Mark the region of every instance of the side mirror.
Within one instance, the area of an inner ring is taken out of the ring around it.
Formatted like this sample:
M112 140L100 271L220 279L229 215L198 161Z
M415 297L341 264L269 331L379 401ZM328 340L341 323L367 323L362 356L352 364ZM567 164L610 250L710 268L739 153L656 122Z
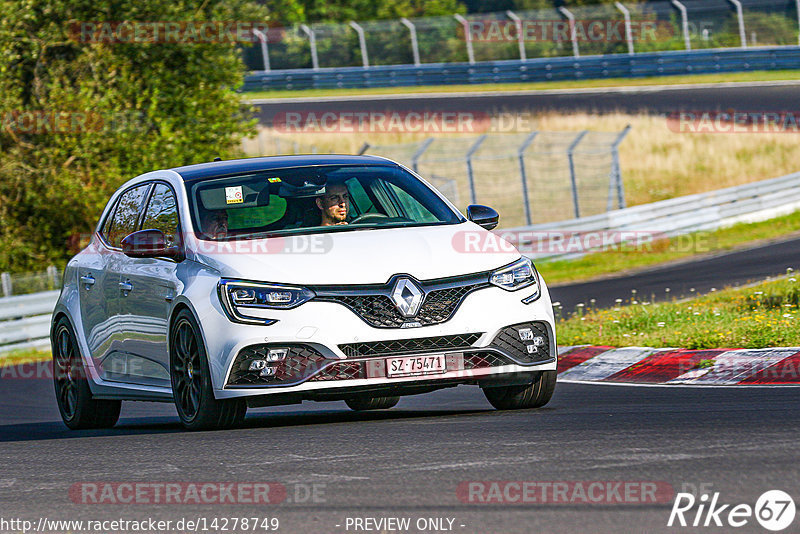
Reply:
M487 230L492 230L497 227L499 220L499 215L497 211L490 207L481 205L471 205L467 207L467 218L471 221Z
M132 233L125 237L121 243L123 253L128 256L134 258L146 258L165 257L178 261L182 261L183 257L183 253L181 247L177 246L167 246L165 236L162 231L154 229L149 229Z

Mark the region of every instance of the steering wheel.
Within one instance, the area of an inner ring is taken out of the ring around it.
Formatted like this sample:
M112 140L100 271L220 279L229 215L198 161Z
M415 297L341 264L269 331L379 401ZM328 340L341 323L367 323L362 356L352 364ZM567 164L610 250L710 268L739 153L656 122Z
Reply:
M358 224L364 222L368 222L373 220L384 219L388 219L390 216L380 213L366 213L357 217L350 222L350 224Z

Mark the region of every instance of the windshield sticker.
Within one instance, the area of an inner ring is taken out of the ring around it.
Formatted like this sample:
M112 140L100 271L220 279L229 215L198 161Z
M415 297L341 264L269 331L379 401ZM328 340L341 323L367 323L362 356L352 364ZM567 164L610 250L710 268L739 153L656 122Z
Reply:
M274 178L269 178L268 181L270 183L279 183L282 181L281 178L277 177L272 177Z
M237 186L233 187L225 187L226 201L227 204L232 204L243 203L243 199L242 186Z

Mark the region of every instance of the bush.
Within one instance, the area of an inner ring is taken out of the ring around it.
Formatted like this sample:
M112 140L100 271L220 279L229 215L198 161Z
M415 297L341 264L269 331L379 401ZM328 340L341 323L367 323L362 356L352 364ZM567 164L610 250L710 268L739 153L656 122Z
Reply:
M242 83L244 69L236 43L83 43L70 36L70 23L82 21L267 21L265 9L246 0L147 0L123 3L106 0L0 0L0 48L4 59L0 67L0 150L4 154L0 166L0 271L36 270L49 263L63 264L83 236L91 232L109 195L128 179L151 170L230 157L238 153L241 137L250 133L255 125L251 111L242 107L234 88ZM32 116L68 118L63 128L21 121Z

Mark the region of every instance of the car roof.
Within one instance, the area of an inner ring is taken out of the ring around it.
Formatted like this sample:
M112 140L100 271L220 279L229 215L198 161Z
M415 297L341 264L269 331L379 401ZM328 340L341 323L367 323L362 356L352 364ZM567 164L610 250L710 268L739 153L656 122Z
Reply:
M214 177L229 176L276 169L309 166L342 165L398 165L387 159L375 156L333 155L298 155L296 156L274 156L210 162L174 168L170 170L177 173L186 181L190 181Z

